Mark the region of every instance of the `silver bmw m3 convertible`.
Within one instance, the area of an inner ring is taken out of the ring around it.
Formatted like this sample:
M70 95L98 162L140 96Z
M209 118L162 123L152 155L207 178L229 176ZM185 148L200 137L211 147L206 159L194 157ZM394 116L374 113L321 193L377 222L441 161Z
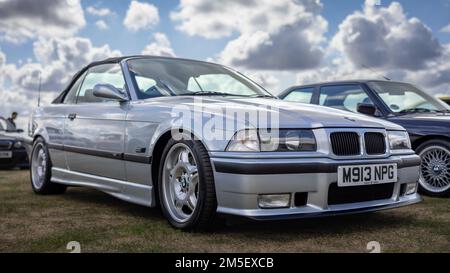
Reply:
M247 217L260 220L313 217L374 211L413 204L422 201L416 191L419 174L420 158L412 151L408 135L402 127L384 121L320 106L296 104L279 100L240 73L221 65L182 59L142 56L109 59L91 64L77 73L69 85L51 105L37 108L31 116L27 140L31 163L31 185L37 194L61 194L70 186L82 186L96 189L126 201L150 207L159 206L170 223L178 229L201 230L210 227L217 213Z

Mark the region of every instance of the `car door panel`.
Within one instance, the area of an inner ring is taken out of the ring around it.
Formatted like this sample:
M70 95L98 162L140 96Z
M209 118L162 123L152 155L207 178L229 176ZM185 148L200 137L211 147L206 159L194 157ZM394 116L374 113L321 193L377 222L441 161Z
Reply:
M115 101L98 98L93 95L93 89L96 84L105 84L120 85L120 88L124 87L124 81L119 65L108 64L91 68L88 72L78 92L76 104L69 106L66 111L65 140L64 146L68 167L71 171L125 181L126 179L125 164L123 160L124 148L125 123L128 107L128 102L122 103Z
M61 168L65 169L67 167L66 163L65 156L63 149L64 139L64 125L66 113L65 114L66 108L62 105L53 105L51 106L43 107L42 112L46 115L43 114L35 117L35 121L41 124L33 124L32 127L41 128L43 132L35 132L35 135L43 135L48 145L50 156L52 163L53 167L57 168Z
M102 176L115 179L126 180L124 164L122 157L124 149L124 138L126 109L123 109L118 103L113 105L87 105L77 106L75 110L76 118L72 120L67 119L65 149L69 168L73 171Z

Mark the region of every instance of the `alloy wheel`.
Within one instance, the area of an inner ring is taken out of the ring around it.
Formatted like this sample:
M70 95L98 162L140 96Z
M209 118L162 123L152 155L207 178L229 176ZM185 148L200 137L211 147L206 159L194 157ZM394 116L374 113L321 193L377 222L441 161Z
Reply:
M47 155L44 149L44 146L40 143L38 143L33 151L32 158L31 170L32 172L32 180L33 186L37 189L41 189L45 181L46 174L47 168Z
M419 181L422 187L431 192L436 193L441 193L447 191L450 187L450 151L443 147L439 146L430 146L423 150L420 154L422 161L420 172L421 172Z
M162 182L163 200L172 218L178 222L183 223L190 220L194 214L197 205L199 194L199 177L197 164L191 148L182 143L178 143L171 148L167 154L164 164Z

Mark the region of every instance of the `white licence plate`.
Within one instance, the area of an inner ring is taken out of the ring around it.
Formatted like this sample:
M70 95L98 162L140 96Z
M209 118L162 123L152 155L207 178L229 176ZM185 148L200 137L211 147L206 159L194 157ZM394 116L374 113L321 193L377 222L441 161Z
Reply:
M3 151L0 151L0 158L12 158L12 152L8 151L7 152Z
M370 165L348 166L342 166L338 168L338 186L341 187L357 186L377 184L392 183L397 182L397 164L381 164L377 165Z

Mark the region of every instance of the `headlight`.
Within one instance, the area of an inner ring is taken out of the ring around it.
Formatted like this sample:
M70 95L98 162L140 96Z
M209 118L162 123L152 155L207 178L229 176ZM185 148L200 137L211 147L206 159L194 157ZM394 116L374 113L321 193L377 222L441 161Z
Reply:
M14 148L19 149L23 147L23 145L21 141L18 141L14 143Z
M407 132L405 131L388 131L388 136L391 150L410 150L411 148L411 144L409 136Z
M260 147L258 134L256 130L244 130L237 132L233 138L228 145L227 150L227 151L240 152L256 152L260 151Z
M314 134L311 130L244 130L236 133L236 134L230 142L226 150L232 152L256 152L260 151L265 152L311 152L316 151L317 146Z

